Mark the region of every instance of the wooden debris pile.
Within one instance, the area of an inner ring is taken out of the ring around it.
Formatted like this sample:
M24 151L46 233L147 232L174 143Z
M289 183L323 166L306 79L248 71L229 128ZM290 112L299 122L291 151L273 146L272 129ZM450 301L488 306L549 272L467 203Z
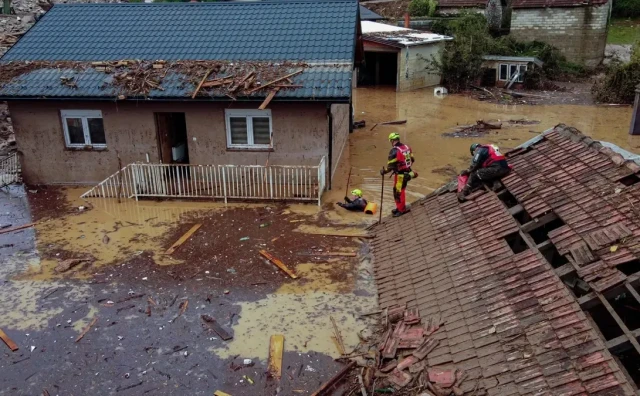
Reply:
M478 137L483 136L488 133L492 130L501 129L502 127L502 122L494 120L485 121L483 120L477 120L476 124L468 125L461 125L454 128L452 132L448 132L443 134L443 136L448 137Z
M251 96L255 94L263 94L268 89L267 99L260 108L264 108L279 90L301 88L302 86L293 84L292 78L302 73L308 65L302 62L288 62L278 63L249 61L236 63L225 61L169 61L120 60L116 61L82 62L70 62L66 61L50 62L39 61L31 62L9 62L0 64L0 86L10 82L15 78L35 70L44 69L68 70L69 74L60 77L60 84L72 88L77 88L78 76L74 75L91 69L108 75L100 89L115 88L115 96L121 100L130 97L146 97L153 90L164 91L166 87L162 85L174 84L178 89L185 89L189 83L196 87L190 97L226 96L234 100L240 96Z
M357 364L363 367L353 386L357 394L392 393L402 395L421 395L425 394L435 396L464 395L461 386L467 375L463 370L447 367L429 366L427 356L439 345L439 341L433 336L443 323L440 319L431 318L423 321L420 316L417 308L408 309L402 307L390 310L385 313L382 336L375 343L368 346L369 350L363 354L365 358L356 358Z

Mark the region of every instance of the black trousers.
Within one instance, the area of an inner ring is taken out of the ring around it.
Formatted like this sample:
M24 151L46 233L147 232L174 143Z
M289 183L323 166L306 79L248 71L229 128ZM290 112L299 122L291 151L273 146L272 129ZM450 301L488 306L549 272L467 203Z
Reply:
M467 186L471 189L478 187L482 183L489 183L500 179L510 173L510 168L506 167L498 166L490 166L490 167L478 169L470 174L467 184Z

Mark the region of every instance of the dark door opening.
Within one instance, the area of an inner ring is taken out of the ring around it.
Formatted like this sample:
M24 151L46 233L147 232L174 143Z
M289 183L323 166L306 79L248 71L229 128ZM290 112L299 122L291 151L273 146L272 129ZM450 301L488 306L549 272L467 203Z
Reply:
M156 124L159 152L159 156L162 163L169 164L174 163L189 164L189 156L186 124L185 113L164 113L155 113Z
M364 65L360 67L358 86L391 85L395 87L397 82L398 54L395 52L365 52L365 61Z

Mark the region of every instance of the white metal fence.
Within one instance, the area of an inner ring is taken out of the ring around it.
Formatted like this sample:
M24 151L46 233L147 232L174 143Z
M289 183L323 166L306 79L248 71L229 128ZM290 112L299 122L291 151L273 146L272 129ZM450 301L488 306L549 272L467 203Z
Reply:
M0 188L20 181L20 165L18 159L17 153L13 153L5 157L0 158Z
M213 198L224 199L225 203L230 199L300 201L317 201L320 206L321 193L325 190L326 166L323 156L318 166L284 166L274 165L270 166L250 165L194 165L137 163L129 164L82 195L82 198L113 198L124 197L137 199L141 197L180 198Z

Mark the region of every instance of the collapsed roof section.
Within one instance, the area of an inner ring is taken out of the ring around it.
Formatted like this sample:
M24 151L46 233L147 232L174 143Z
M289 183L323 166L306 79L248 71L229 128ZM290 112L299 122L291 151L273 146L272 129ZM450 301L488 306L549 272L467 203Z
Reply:
M560 125L508 154L514 169L497 192L485 188L471 194L467 202L458 203L453 183L412 205L412 212L397 219L387 219L374 228L373 250L380 305L384 307L408 306L418 308L423 317L441 317L446 324L436 336L441 343L428 357L429 366L463 368L492 395L564 394L569 395L635 395L640 354L640 323L637 313L640 308L640 188L639 165L612 149L584 136L575 129ZM467 391L471 391L476 382L467 380Z
M361 25L364 40L401 48L453 40L452 37L400 27L369 21L362 21Z

